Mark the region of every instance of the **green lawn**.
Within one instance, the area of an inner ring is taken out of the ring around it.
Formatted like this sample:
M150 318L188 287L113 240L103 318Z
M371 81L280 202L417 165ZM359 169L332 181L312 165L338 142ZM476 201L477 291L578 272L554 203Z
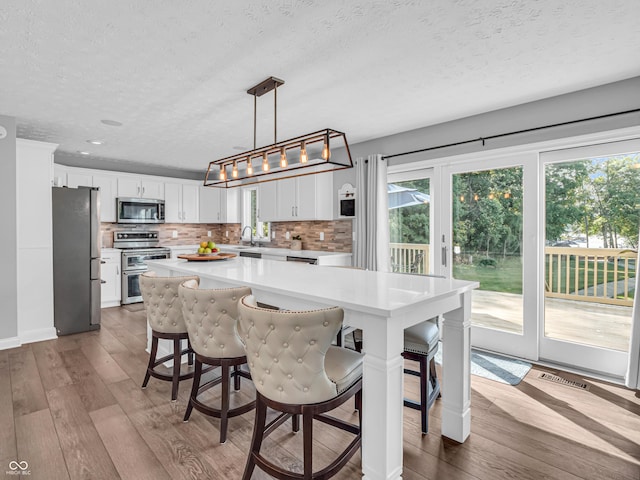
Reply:
M497 267L485 267L476 265L458 264L454 264L453 269L453 274L454 278L480 282L480 290L522 294L522 264L520 258L508 258L504 260L497 260ZM476 258L480 259L482 258L479 254Z

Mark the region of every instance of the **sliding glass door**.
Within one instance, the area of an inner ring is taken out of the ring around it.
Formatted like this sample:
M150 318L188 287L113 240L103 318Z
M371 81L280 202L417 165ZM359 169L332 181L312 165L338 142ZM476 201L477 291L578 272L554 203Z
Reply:
M535 272L535 250L525 242L526 231L535 229L535 222L526 216L525 195L535 193L535 188L524 188L527 182L534 186L535 169L530 157L497 158L482 162L482 168L477 168L477 162L447 167L445 180L450 190L446 201L449 207L442 235L449 247L448 269L453 278L478 281L480 286L472 296L472 343L477 347L527 358L535 358L536 350L535 334L536 330L535 312L525 311L526 298L525 291L535 295L535 283L531 272Z
M545 230L543 291L543 320L540 330L540 357L552 361L621 377L626 370L637 272L640 190L640 146L627 142L614 143L545 153L541 155L544 178Z

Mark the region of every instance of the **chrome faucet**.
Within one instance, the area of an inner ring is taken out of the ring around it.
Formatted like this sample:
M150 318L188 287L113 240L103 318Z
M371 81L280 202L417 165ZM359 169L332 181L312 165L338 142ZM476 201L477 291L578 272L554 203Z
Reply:
M251 246L255 246L255 243L253 237L253 230L251 226L245 226L242 231L241 234L241 238L245 237L244 236L244 234L247 228L250 230L250 244Z

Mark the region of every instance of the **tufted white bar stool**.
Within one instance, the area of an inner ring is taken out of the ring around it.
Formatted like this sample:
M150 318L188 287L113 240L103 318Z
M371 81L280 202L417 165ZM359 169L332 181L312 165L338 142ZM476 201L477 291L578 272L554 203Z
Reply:
M435 356L438 350L439 340L439 330L434 318L408 328L404 332L404 346L403 357L407 360L416 361L419 365L419 370L404 369L404 373L420 377L420 402L404 398L404 406L421 411L421 430L423 434L428 434L428 412L435 401L440 395L440 385L435 366ZM360 352L362 348L362 333L359 329L352 332L355 350Z
M238 314L238 302L243 296L251 294L251 289L247 287L220 289L199 289L196 281L190 280L179 286L179 293L183 314L192 347L196 355L194 378L190 398L184 418L185 423L189 418L193 408L204 414L220 419L220 443L225 443L227 434L228 419L255 409L255 399L230 410L230 381L233 377L235 390L240 390L240 381L242 377L251 379L250 373L240 369L241 365L247 363L244 347L237 334L236 325ZM222 388L222 395L219 409L203 403L197 396L219 384ZM204 365L221 367L222 372L220 376L201 385L201 378Z
M256 389L256 414L252 441L243 479L249 480L256 465L271 476L282 480L305 479L328 479L337 473L361 446L361 412L359 425L354 425L325 414L355 396L357 405L361 405L362 368L362 355L352 350L330 346L341 326L344 314L343 309L336 307L310 311L276 311L258 307L253 296L243 297L239 305L239 333L245 345L249 367ZM285 470L264 457L260 452L263 439L290 417L296 422L299 414L303 417L303 473ZM312 459L313 419L356 435L344 451L329 465L314 473ZM266 419L267 406L282 413L267 425Z
M144 272L140 277L140 286L148 322L152 331L152 342L149 362L143 383L142 388L146 387L151 376L158 379L172 382L172 402L177 399L179 381L194 377L192 371L180 375L181 355L188 354L188 364L193 365L193 353L189 345L187 349L181 350L181 340L188 340L188 334L183 318L181 305L178 295L178 285L187 280L193 280L199 283L199 277L195 276L181 277L159 277L153 272ZM173 341L173 353L156 360L159 339L168 339ZM173 358L173 370L171 375L156 371L157 366Z

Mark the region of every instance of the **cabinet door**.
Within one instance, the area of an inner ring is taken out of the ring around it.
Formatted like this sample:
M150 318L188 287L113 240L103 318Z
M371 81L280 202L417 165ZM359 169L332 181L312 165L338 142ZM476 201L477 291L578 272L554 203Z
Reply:
M121 288L120 281L119 263L105 263L101 265L101 279L104 283L101 284L101 301L103 305L108 304L112 304L120 301L120 292Z
M196 185L182 185L182 223L199 223L199 187Z
M199 187L199 219L200 223L219 223L223 221L221 213L221 196L224 192L224 190L220 188L204 187Z
M117 181L117 197L139 197L141 192L140 182L137 178L127 177L119 177Z
M93 186L100 188L100 222L110 222L112 223L116 221L116 200L117 181L116 177L101 175L93 175Z
M258 189L258 197L257 201L258 205L258 219L263 222L268 222L277 220L277 187L276 185L277 181L272 181L259 184Z
M83 186L90 187L92 186L92 176L88 174L68 173L67 176L67 186L70 188L75 188L79 186Z
M173 183L165 183L165 223L182 223L182 185Z
M141 179L141 186L140 195L142 198L153 199L165 199L164 183L162 182L145 179Z
M295 210L295 220L316 220L317 193L316 180L319 174L314 175L310 175L297 178L297 200Z
M285 221L286 220L294 220L296 216L295 212L296 202L296 178L289 178L287 179L277 180L277 220Z

